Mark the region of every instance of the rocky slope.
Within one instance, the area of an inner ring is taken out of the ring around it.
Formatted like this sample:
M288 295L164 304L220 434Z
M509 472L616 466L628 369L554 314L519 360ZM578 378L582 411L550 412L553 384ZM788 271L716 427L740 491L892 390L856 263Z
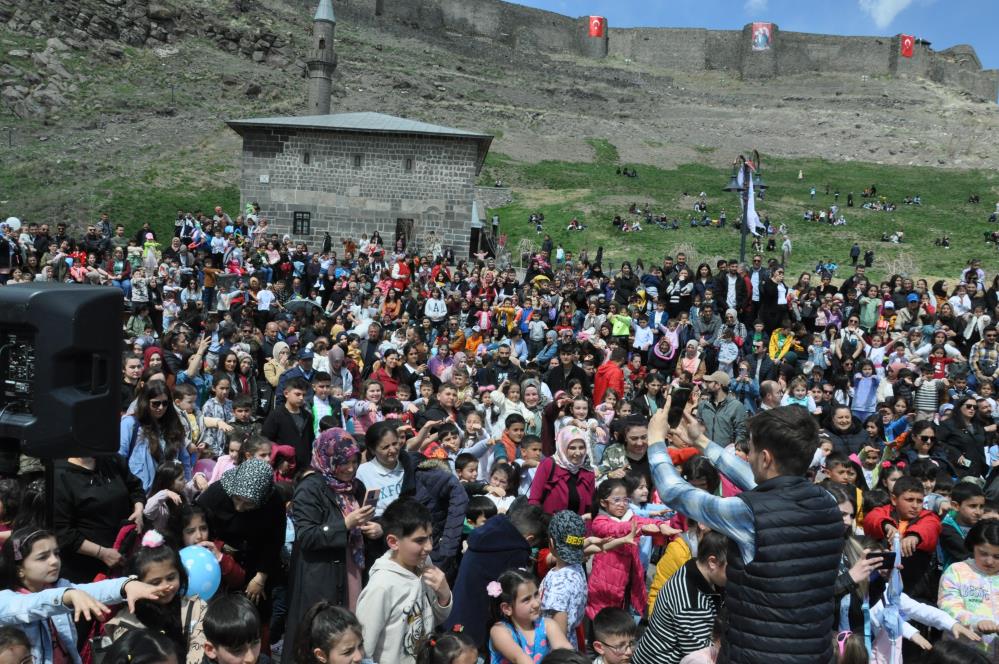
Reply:
M687 76L615 59L600 62L514 50L491 41L453 33L439 34L362 15L347 2L337 2L339 67L334 90L334 111L372 110L496 133L493 150L521 160L593 158L588 136L610 139L625 162L669 165L701 160L721 165L749 147L780 155L962 168L999 166L999 154L993 148L999 133L999 106L971 99L929 82L848 75L802 76L746 83L723 71ZM0 124L10 127L13 149L1 143L9 169L0 169L0 200L35 213L87 214L102 198L92 192L95 182L136 177L153 187L235 182L239 154L237 137L222 124L227 117L301 113L307 99L303 59L309 39L313 0L0 0Z

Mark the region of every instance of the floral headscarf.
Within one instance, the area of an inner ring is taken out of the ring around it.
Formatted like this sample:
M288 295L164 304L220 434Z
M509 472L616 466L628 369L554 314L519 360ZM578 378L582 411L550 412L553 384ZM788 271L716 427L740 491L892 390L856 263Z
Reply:
M267 462L261 459L250 459L237 466L223 473L221 480L224 491L230 498L239 497L250 501L259 506L263 505L269 496L273 486L273 469Z
M583 465L571 463L567 456L567 449L570 443L576 440L586 441L587 437L587 433L578 427L572 426L562 427L556 438L556 451L554 456L554 460L557 465L573 474L578 473L583 467Z
M345 482L337 478L335 474L338 468L348 463L360 454L360 450L350 433L341 428L331 428L322 432L313 444L312 468L320 474L333 494L336 503L344 517L360 508L354 495L355 481ZM359 528L355 527L350 530L348 543L354 562L363 569L364 557L363 537Z

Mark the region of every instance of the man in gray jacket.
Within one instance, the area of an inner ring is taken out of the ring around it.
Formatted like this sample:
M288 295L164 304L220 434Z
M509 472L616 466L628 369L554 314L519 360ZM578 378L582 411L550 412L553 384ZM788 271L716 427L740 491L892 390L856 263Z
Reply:
M703 423L707 436L722 446L746 441L747 430L746 423L747 415L746 410L739 400L729 394L730 376L726 373L719 370L702 378L702 387L706 393L701 399L698 405L698 415Z

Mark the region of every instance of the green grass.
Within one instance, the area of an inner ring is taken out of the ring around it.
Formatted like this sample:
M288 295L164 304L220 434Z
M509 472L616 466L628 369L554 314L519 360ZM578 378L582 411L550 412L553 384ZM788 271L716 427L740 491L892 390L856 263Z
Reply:
M586 141L593 149L595 154L594 162L597 164L605 165L610 164L617 164L620 160L617 148L606 139L598 138L587 138Z
M221 184L214 187L189 187L182 183L167 187L147 187L138 181L132 182L116 179L103 182L94 188L89 207L94 210L107 211L113 221L125 223L129 232L136 230L147 219L159 237L170 237L173 232L173 220L178 209L191 211L200 209L209 215L214 205L220 205L234 217L239 211L240 196L237 186Z
M757 208L761 215L769 214L775 226L786 223L794 246L791 271L813 270L818 261L828 256L841 265L849 264L849 248L854 241L876 253L873 275L878 278L900 270L915 276L955 278L970 256L991 257L997 251L983 240L983 231L994 229L985 221L999 193L999 179L994 172L893 166L854 162L836 163L813 159L764 159L764 178L769 188ZM520 240L542 241L528 221L531 211L545 213L545 231L569 252L587 248L591 257L600 245L612 263L641 258L657 262L680 249L708 261L738 256L739 235L731 225L740 213L738 196L722 191L730 176L729 169L691 163L671 170L638 165L638 179L615 175L616 148L604 139L586 139L596 153L592 163L553 161L522 164L502 155L490 154L484 173L512 184L515 195L512 204L488 212L500 215L502 232L508 236L508 246L515 249ZM663 231L651 225L638 234L622 234L610 224L615 213L625 218L631 201L680 220L680 231ZM839 202L848 225L835 227L802 220L803 211L833 204L833 195L824 196L826 182L841 193ZM730 225L725 229L688 227L694 198L701 190L707 193L708 212L714 218L725 208ZM861 191L872 184L899 205L895 212L877 212L862 209ZM882 232L905 231L906 241L900 245L879 242ZM588 226L586 232L569 232L564 229L573 216ZM952 249L945 251L933 246L933 239L949 233ZM904 196L921 194L923 206L901 205ZM981 206L964 202L972 191L981 195ZM853 190L856 207L846 209L846 195ZM815 202L809 199L809 188L814 185L818 192ZM805 179L796 179L800 169Z

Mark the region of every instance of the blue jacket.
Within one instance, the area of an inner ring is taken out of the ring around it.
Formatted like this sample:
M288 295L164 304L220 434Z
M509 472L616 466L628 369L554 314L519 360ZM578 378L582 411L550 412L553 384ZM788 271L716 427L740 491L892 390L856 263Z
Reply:
M149 451L149 445L144 431L133 415L127 415L121 418L119 454L128 461L129 470L142 482L143 490L148 492L155 475L157 464ZM186 480L191 480L194 462L185 444L181 446L178 455L178 459L183 465ZM162 450L165 446L165 442L161 439L160 446Z
M460 552L468 498L468 494L446 463L440 463L438 468L426 468L429 462L424 461L424 467L415 471L416 499L431 511L435 546L430 557L437 566L445 568Z
M107 605L122 603L122 588L129 579L121 578L92 583L75 585L64 579L59 579L54 588L35 593L24 594L11 590L0 590L0 624L18 627L25 632L31 644L31 653L36 664L50 664L53 660L52 632L47 623L50 619L61 644L74 664L81 664L81 659L77 650L77 634L73 618L73 610L63 604L62 599L67 589L73 588L83 591L98 601Z
M487 595L486 586L508 569L525 567L530 564L531 546L514 526L506 515L498 515L491 518L469 535L467 549L462 558L454 588L451 614L444 626L449 630L457 624L463 624L465 633L475 641L477 647L483 647L488 639L488 623L490 612L491 598Z

